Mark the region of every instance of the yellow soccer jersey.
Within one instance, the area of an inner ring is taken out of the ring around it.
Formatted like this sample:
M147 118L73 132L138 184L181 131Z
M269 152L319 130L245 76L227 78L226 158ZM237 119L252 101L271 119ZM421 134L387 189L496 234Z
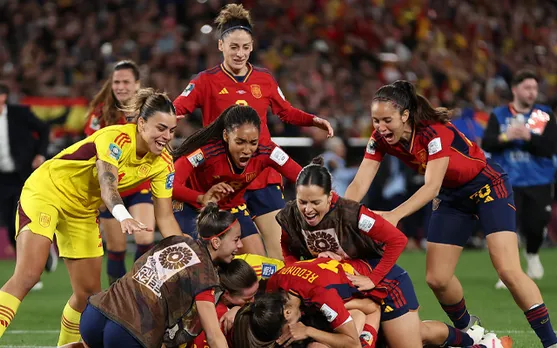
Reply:
M174 178L174 167L172 157L165 148L160 156L149 153L139 160L136 155L136 124L131 124L106 127L67 148L38 168L29 179L31 185L40 190L42 185L51 184L56 188L54 191L64 206L75 212L88 212L98 209L101 203L101 194L96 165L98 159L118 167L118 188L120 192L133 188L147 180L151 180L151 187L154 198L171 198Z
M242 254L234 257L236 258L245 260L251 267L255 270L259 280L263 279L267 279L279 270L284 267L284 262L276 259L258 255L254 254Z

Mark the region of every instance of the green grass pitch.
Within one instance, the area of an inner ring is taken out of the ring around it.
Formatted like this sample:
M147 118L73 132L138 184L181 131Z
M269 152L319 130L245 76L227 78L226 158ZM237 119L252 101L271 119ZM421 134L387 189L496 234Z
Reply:
M494 331L499 335L510 335L514 341L514 348L541 347L537 338L530 328L523 314L515 305L507 290L495 290L494 285L497 279L486 251L465 251L456 272L464 286L467 304L472 314L479 315L486 329ZM43 275L44 288L40 291L30 293L20 307L15 319L0 341L0 347L55 347L57 342L61 312L65 303L71 294L71 289L65 268L61 262L56 273ZM399 264L407 270L413 279L420 303L420 315L422 319L448 320L425 283L425 254L421 252L407 252L402 255ZM538 283L554 321L554 329L557 325L557 280L557 249L545 249L541 255L546 271L544 279ZM4 283L13 273L14 261L0 261L0 282ZM106 276L103 274L103 287L107 286ZM128 266L133 261L128 258Z

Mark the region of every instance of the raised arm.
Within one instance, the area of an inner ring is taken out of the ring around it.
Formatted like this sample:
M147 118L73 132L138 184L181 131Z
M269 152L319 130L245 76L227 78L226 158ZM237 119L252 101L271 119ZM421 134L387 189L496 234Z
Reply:
M399 220L412 214L423 207L439 194L449 163L449 157L444 157L429 161L426 168L424 185L407 200L392 211L390 213L391 216L387 219L396 226Z
M274 85L270 97L272 112L277 115L283 122L295 125L308 127L313 126L321 129L327 131L328 137L332 137L334 134L332 127L327 120L295 108L287 101L275 80L271 77Z
M380 165L380 161L364 158L361 163L355 176L353 180L348 187L345 194L345 198L360 202L368 191L370 186L378 171Z
M276 170L282 175L286 177L290 182L295 183L298 175L302 169L300 165L295 161L280 147L275 145L275 146L269 156L268 164Z

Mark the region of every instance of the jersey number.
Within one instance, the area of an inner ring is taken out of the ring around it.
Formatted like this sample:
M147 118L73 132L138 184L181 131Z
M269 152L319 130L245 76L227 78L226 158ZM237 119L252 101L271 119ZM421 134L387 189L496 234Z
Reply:
M339 271L338 266L340 265L344 271L345 273L353 275L355 274L355 270L352 265L346 263L342 263L336 260L332 259L327 262L325 262L317 264L318 267L324 270L327 270L332 272L336 274L338 274ZM307 260L305 261L300 261L303 262L311 262L314 260Z

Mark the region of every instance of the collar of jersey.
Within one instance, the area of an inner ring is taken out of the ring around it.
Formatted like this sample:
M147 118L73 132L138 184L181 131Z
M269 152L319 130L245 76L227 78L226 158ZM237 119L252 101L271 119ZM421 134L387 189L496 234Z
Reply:
M237 79L235 78L234 74L226 69L223 63L220 64L221 69L225 75L226 75L235 83L239 83ZM253 66L248 62L247 64L248 70L247 74L246 74L242 83L247 83L247 82L253 71Z

